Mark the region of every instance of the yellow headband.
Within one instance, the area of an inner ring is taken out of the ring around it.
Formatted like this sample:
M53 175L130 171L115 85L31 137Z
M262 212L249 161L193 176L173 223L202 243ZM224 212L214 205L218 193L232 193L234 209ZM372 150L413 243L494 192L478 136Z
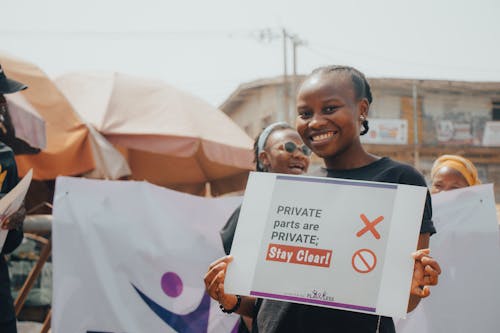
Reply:
M431 178L434 178L435 174L444 166L450 167L459 172L465 179L469 185L469 186L481 184L481 182L478 177L478 173L475 167L472 162L467 159L457 155L443 155L434 162L431 172Z

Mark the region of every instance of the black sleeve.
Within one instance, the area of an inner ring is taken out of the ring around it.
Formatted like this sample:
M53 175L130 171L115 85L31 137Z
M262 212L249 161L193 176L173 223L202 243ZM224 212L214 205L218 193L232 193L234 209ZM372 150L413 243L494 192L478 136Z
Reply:
M431 236L436 233L436 230L433 223L432 218L432 203L430 193L427 188L427 192L426 198L422 220L420 231L421 234L426 233L430 233ZM411 166L405 166L402 171L400 181L400 183L404 184L421 186L428 188L426 183L424 177L415 169Z
M5 242L1 251L1 255L8 254L15 250L23 240L23 230L21 229L17 229L13 230L9 230Z
M241 206L239 206L232 214L220 232L221 238L225 253L228 254L230 253L235 232L239 217Z
M13 152L9 147L0 142L0 164L1 168L0 171L4 178L2 182L0 182L0 193L6 194L16 186L19 181L17 167Z
M433 223L432 218L432 206L431 197L429 192L427 189L427 193L424 210L420 232L421 234L426 233L430 233L430 235L436 234L436 230Z
M17 167L13 152L9 147L4 144L0 142L0 171L4 178L2 182L0 182L0 197L4 196L4 195L10 191L16 186L19 181L19 179L17 171ZM5 242L1 251L1 254L6 254L10 253L16 249L22 241L23 237L23 232L22 228L18 230L9 230Z

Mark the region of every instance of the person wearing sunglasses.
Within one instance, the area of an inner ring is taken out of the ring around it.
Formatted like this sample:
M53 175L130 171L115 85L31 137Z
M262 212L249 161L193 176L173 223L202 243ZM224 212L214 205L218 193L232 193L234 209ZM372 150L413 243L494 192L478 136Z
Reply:
M311 150L305 145L296 130L285 122L277 122L268 126L262 130L255 140L254 145L255 167L257 171L300 175L307 172L310 162ZM233 213L223 228L220 232L224 250L226 254L230 253L233 240L240 212L241 205ZM249 332L252 325L252 318L244 316L240 322L238 333ZM253 307L252 312L256 313L260 305L260 301L249 297L243 300L244 306ZM226 309L220 308L225 312L231 312ZM205 282L207 286L206 278Z
M300 137L296 131L287 124L282 122L272 124L262 131L257 140L257 144L254 148L257 165L257 171L291 174L302 174L306 172L309 165L309 158L311 151L308 147L304 145Z
M280 147L289 153L294 153L297 149L301 151L305 156L310 156L312 152L306 145L299 146L295 143L291 141L289 141L282 144L280 144Z

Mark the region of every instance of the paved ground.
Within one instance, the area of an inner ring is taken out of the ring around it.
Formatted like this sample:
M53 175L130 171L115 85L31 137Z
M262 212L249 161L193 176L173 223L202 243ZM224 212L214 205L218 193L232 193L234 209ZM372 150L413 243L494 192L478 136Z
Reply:
M18 327L18 333L39 333L42 327L42 323L24 321L22 322L18 322L17 329ZM49 333L51 332L49 329Z

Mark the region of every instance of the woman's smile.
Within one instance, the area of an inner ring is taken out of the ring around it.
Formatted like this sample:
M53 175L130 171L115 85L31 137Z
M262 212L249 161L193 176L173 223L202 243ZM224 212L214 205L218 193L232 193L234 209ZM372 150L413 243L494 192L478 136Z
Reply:
M291 161L288 167L289 167L289 173L292 174L302 174L306 172L308 164L302 161Z
M312 134L310 137L310 141L313 143L323 143L330 140L331 139L337 134L338 134L338 131L327 131L329 132L324 132L316 134Z

